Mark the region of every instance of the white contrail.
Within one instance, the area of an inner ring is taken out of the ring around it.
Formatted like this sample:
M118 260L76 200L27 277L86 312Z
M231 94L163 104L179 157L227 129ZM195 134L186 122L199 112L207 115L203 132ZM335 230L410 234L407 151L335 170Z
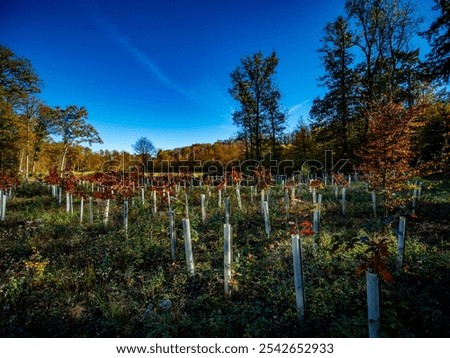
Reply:
M288 110L288 115L290 116L295 114L298 110L303 109L304 109L304 106L309 104L311 101L308 99L307 99L293 106Z
M94 22L103 33L114 42L119 45L122 49L128 53L148 71L152 75L158 79L163 85L176 91L185 96L187 96L186 91L177 85L168 78L153 60L149 57L141 50L132 44L129 39L122 35L116 27L100 13L95 3L91 2L83 2Z

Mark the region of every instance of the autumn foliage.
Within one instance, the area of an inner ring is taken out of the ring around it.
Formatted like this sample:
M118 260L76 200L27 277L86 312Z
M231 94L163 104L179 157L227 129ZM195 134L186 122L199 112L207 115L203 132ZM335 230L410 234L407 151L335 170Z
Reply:
M8 189L16 186L19 185L19 181L18 178L12 175L3 173L0 172L0 190Z
M356 274L359 276L367 271L379 274L384 281L392 281L393 277L388 270L386 262L389 256L388 246L388 242L387 238L381 238L383 239L368 241L366 242L367 246L365 252L360 258L361 263L356 270Z
M391 103L377 106L368 113L369 121L367 140L364 146L356 152L361 161L358 169L363 175L369 185L369 189L382 193L385 208L392 206L394 193L407 188L407 181L418 175L422 168L420 164L414 162L415 154L413 146L413 136L417 128L422 125L421 118L421 107L415 107L407 109L400 104Z

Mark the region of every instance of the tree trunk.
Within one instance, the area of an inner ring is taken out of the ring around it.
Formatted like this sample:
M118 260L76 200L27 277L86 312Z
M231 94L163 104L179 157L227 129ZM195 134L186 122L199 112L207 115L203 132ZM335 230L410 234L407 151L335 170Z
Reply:
M64 148L61 161L60 172L60 177L62 178L65 167L65 162L68 149L69 148Z
M25 180L28 181L29 173L29 158L28 149L27 151L25 161Z
M19 173L23 172L22 171L23 161L24 154L24 151L21 151L19 165Z

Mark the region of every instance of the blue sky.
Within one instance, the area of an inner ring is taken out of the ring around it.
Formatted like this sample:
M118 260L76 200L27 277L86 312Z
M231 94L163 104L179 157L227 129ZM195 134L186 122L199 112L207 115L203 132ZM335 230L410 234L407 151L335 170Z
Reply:
M280 61L277 70L276 81L282 94L281 105L289 112L288 127L293 130L301 115L306 119L313 99L324 93L317 80L324 73L317 53L326 23L344 14L344 0L179 0L77 1L3 0L0 5L0 43L10 48L18 55L29 59L44 84L40 97L50 106L78 105L86 107L89 113L89 122L96 127L104 141L104 145L94 145L93 149L112 149L132 151L132 145L140 136L147 136L159 149L170 149L196 143L209 143L234 136L238 129L232 124L231 113L239 105L229 96L230 74L239 64L241 57L261 51L267 56L275 49ZM427 24L432 16L432 0L424 0L417 5Z

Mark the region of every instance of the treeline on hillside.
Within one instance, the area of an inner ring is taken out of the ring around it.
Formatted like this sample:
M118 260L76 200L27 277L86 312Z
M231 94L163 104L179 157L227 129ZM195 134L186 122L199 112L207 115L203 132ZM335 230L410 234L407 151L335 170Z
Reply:
M206 162L211 162L228 163L232 161L243 159L243 143L233 139L218 141L212 144L195 144L170 150L157 150L150 152L143 160L142 153L113 150L104 150L92 151L90 148L77 145L70 148L67 154L67 169L79 172L108 171L137 170L149 172L167 172L170 165L170 171L189 171L193 172L195 166L199 166ZM62 148L60 143L45 143L42 149L41 159L37 163L36 170L36 174L43 174L58 161L61 156Z
M281 90L277 87L275 75L279 60L275 52L266 57L261 52L243 57L235 70L231 72L229 93L239 106L231 116L239 131L236 138L211 144L198 144L172 150L140 151L136 145L134 153L104 150L94 152L83 144L102 143L100 135L88 121L88 110L81 106L71 105L64 108L48 106L38 97L42 84L30 61L17 55L9 48L0 45L0 171L27 177L32 174L45 173L52 166L57 166L58 170L97 171L109 166L128 168L139 163L152 161L154 170L159 170L169 163L175 170L187 166L191 170L201 162L212 161L227 163L231 161L256 160L271 166L274 160L292 160L297 167L310 160L324 161L325 152L331 153L335 159L349 159L348 169L370 173L379 172L384 181L391 173L406 172L420 174L432 172L448 172L450 167L450 98L447 90L450 71L450 0L435 0L436 17L427 30L420 32L420 16L409 1L397 0L348 0L345 5L345 13L325 25L319 52L325 73L318 81L326 90L324 97L315 97L308 120L300 119L297 128L290 132L286 131L287 110L281 107ZM429 42L431 50L426 54L420 53L421 49L413 47L413 39L418 35Z

